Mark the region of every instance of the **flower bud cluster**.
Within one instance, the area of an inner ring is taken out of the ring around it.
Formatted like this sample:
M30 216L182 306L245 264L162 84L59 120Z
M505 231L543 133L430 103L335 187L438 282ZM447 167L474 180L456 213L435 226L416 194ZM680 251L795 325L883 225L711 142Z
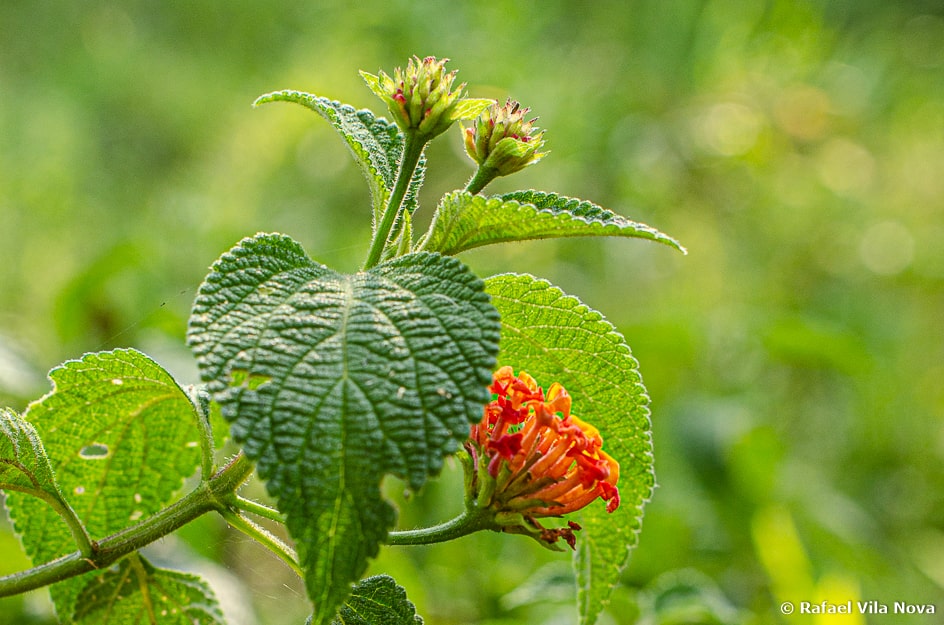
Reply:
M421 59L415 56L408 61L406 69L396 68L392 78L381 70L377 77L364 74L373 91L385 101L394 120L403 131L414 130L431 138L445 131L456 120L453 114L461 99L465 83L452 90L457 71L446 72L445 66L449 59L437 59L431 56ZM371 79L377 81L373 85Z
M514 173L540 160L547 152L538 152L544 145L543 137L544 131L539 131L533 125L537 118L525 120L530 108L521 108L519 103L509 99L502 107L496 103L486 109L475 121L471 128L464 128L466 152L480 167L493 170L498 177Z

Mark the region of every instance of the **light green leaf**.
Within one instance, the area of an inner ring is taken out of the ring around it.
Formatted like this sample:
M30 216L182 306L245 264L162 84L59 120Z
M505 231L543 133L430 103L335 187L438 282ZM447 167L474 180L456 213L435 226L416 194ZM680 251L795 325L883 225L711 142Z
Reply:
M416 614L414 604L408 600L405 590L389 575L379 575L363 579L355 585L351 597L339 611L336 618L332 621L332 625L423 625L423 619Z
M188 338L208 387L232 425L231 430L278 501L297 546L319 625L330 621L395 521L395 510L382 498L379 486L384 473L398 475L415 489L441 469L443 456L454 452L469 434L469 425L480 417L497 352L499 321L479 279L457 260L435 254L410 254L353 275L342 275L312 261L297 243L282 235L259 235L246 239L215 263L194 303Z
M254 102L254 106L266 103L279 101L299 104L317 113L330 123L346 142L356 162L366 177L370 190L372 200L374 229L378 225L388 198L395 184L400 158L403 148L403 137L396 124L375 116L369 109L357 110L353 107L308 93L289 90L284 90L263 95ZM417 207L419 190L423 182L425 171L425 157L421 157L403 202L405 209L412 214ZM402 222L394 224L393 235L397 234L402 227Z
M479 116L485 109L496 102L490 99L463 98L456 102L456 106L450 114L450 119L455 120L472 120Z
M359 73L360 75L367 85L371 92L383 100L386 101L389 96L380 84L380 77L369 73L360 69Z
M530 191L522 191L493 197L474 196L466 192L455 192L445 195L437 209L432 223L418 249L451 255L488 244L535 239L587 236L613 236L651 239L685 252L684 248L674 239L644 224L632 221L589 202L557 195Z
M145 355L132 349L88 354L80 360L69 361L49 372L54 390L30 406L25 416L41 436L61 491L93 539L104 538L143 519L163 508L200 463L198 416L188 396L165 370ZM28 556L38 565L76 550L70 531L53 510L36 499L14 491L6 496L10 513ZM64 581L52 587L52 596L61 619L73 613L75 596L85 582L85 577Z
M88 581L78 597L75 618L76 625L225 625L225 621L214 593L201 578L181 572L156 568L138 554L133 554L100 575Z
M603 316L545 281L526 275L506 275L494 276L486 281L486 289L502 317L501 364L511 365L516 371L525 370L546 387L555 381L560 382L572 396L573 413L599 429L604 441L604 449L620 463L620 508L608 515L601 500L581 510L577 519L583 529L578 535L574 564L577 576L580 623L590 625L596 621L628 560L629 550L636 545L644 506L651 496L654 480L649 402L636 362L623 338Z
M0 489L11 491L15 490L33 495L45 500L63 501L41 441L33 426L10 409L2 408L0 412Z

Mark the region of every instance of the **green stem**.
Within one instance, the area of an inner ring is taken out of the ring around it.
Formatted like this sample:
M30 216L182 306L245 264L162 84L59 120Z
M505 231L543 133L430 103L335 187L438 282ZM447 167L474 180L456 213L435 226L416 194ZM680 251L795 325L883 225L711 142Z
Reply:
M438 543L456 539L481 530L494 529L494 513L487 509L473 507L465 510L457 517L451 520L432 527L390 532L387 539L387 545L421 545Z
M246 512L280 523L285 524L285 516L278 510L251 500L235 495L228 502L231 506L240 510Z
M449 541L479 531L488 529L497 531L501 529L494 522L495 512L486 505L480 505L474 492L477 488L473 485L476 471L474 463L468 452L463 450L456 454L463 468L465 497L464 502L465 509L460 515L453 519L432 527L389 532L386 544L395 545L421 545Z
M79 551L33 568L0 578L0 597L15 595L55 583L94 570L107 567L121 558L169 534L207 512L224 510L226 496L236 491L251 475L254 467L251 461L241 453L208 480L200 483L195 489L178 501L143 521L92 544L92 553L88 556Z
M210 421L210 414L211 406L209 402L203 402L200 400L198 387L194 387L191 393L191 400L197 415L197 424L200 435L201 463L201 480L205 482L210 479L213 472L214 460L214 444L212 428Z
M476 172L467 184L465 191L474 195L480 192L493 180L498 177L498 173L497 169L480 165Z
M83 523L78 517L74 510L57 490L53 493L45 490L21 487L15 484L0 484L0 489L8 491L19 491L38 498L44 501L62 518L69 528L80 554L84 557L88 557L95 551L96 547Z
M220 513L230 525L260 543L267 548L288 565L300 578L304 578L304 573L298 561L297 555L294 550L273 534L261 526L253 522L238 512L227 509L223 509Z
M389 198L380 223L373 235L371 247L363 268L367 270L374 266L379 262L390 235L391 228L400 212L402 203L428 138L427 135L421 135L415 130L408 130L405 134L403 151L401 157L398 173L394 188Z

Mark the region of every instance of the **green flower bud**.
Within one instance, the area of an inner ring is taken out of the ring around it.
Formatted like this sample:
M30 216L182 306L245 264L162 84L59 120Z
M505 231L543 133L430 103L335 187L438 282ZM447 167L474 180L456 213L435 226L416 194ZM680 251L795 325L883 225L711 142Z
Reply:
M446 72L444 67L448 59L437 59L431 56L423 59L415 56L408 61L406 69L396 68L392 78L382 71L376 76L361 72L370 89L385 102L395 122L405 131L413 130L429 139L445 131L455 120L465 116L458 110L463 101L462 94L465 83L452 90L457 71Z
M481 168L493 171L495 176L502 176L514 173L538 161L548 153L539 151L544 145L543 137L544 131L539 131L533 125L537 118L525 121L525 117L530 108L520 108L519 103L509 99L502 107L496 103L486 109L475 121L473 127L464 129L466 150L469 155Z

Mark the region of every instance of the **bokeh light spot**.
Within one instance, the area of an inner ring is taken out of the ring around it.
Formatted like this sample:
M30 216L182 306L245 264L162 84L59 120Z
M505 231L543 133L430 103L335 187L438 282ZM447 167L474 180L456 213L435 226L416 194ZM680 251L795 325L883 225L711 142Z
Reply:
M885 221L872 226L864 233L859 247L860 257L864 265L873 272L880 275L894 275L903 271L911 264L914 257L914 238L908 229L897 221Z

